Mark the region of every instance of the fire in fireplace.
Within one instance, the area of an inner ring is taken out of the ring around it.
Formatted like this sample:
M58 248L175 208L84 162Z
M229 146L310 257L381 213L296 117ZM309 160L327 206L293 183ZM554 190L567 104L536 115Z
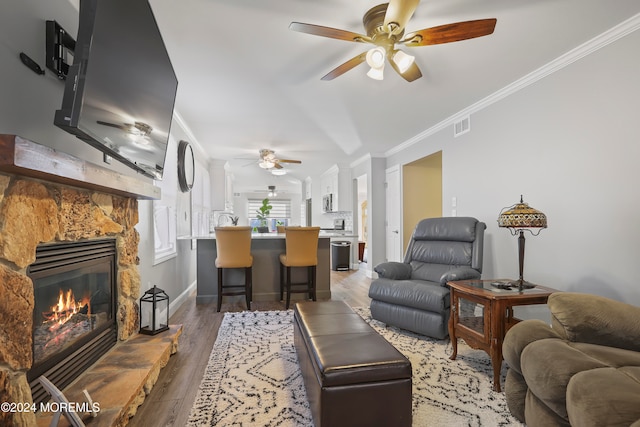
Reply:
M34 284L33 343L33 365L28 375L35 403L47 396L36 379L43 374L59 388L64 388L109 349L117 340L115 315L116 299L116 255L115 239L41 245L36 252L36 260L27 271Z

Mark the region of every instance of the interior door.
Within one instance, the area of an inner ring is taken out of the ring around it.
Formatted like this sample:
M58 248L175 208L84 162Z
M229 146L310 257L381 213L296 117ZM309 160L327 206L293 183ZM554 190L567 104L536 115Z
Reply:
M387 261L394 261L401 262L403 258L403 251L401 241L401 224L400 220L401 216L401 197L400 174L399 165L386 170L385 190L386 192L386 255Z

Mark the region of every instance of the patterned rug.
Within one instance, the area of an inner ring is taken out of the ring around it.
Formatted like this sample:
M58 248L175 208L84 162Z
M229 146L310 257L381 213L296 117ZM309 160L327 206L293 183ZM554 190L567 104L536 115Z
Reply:
M269 426L314 427L293 342L293 311L282 311L226 313L224 318L188 421L187 426ZM522 426L509 414L503 393L493 392L491 383L492 371L489 357L485 352L472 349L459 340L457 360L448 360L452 350L449 340L439 341L385 325L371 318L369 309L355 308L356 312L361 316L411 361L413 376L413 426ZM503 379L506 370L503 365Z

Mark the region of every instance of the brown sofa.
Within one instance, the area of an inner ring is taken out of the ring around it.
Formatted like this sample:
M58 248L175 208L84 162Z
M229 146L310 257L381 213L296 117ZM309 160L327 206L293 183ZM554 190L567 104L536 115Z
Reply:
M558 291L549 297L548 304L552 316L551 327L541 320L525 320L512 327L506 335L503 345L503 355L509 367L505 385L505 392L508 406L513 415L529 427L544 426L629 426L640 427L640 308L599 296Z

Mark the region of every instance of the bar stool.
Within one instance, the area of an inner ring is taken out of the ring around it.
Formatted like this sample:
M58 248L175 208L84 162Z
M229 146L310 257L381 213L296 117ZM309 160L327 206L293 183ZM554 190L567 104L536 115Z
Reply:
M245 295L246 301L247 309L251 310L250 304L252 297L252 266L253 258L251 254L251 227L245 226L230 226L226 227L215 227L217 254L215 261L215 266L217 267L218 281L217 312L221 310L222 296ZM242 285L223 285L223 269L235 269L237 268L244 268L245 272L245 283Z
M320 227L285 227L286 254L280 254L280 299L283 300L283 293L286 287L286 309L289 309L291 293L308 293L310 299L316 302L316 276L317 258L318 240ZM307 267L307 282L291 283L291 267Z

